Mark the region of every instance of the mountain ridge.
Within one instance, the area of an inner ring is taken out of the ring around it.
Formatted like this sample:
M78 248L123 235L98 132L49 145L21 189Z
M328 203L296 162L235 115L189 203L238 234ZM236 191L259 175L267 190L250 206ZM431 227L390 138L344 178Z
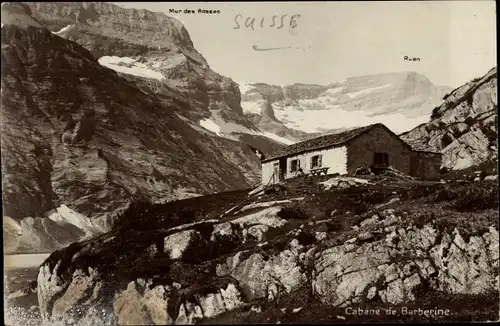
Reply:
M292 130L296 133L301 133L305 138L334 130L356 127L381 121L397 132L403 132L425 121L431 110L451 88L446 86L436 86L425 76L415 72L396 72L352 77L325 85L297 83L289 85L272 85L264 83L240 82L240 90L242 94L242 106L246 115L256 124L263 129L277 133L290 135ZM336 121L331 121L333 116L337 117Z
M497 105L497 66L487 72L484 76L476 78L446 94L443 103L435 107L430 116L430 121L419 125L411 130L401 134L401 138L416 148L426 150L440 151L443 155L443 167L453 170L459 170L477 166L483 163L497 161L498 136L497 129L498 118Z

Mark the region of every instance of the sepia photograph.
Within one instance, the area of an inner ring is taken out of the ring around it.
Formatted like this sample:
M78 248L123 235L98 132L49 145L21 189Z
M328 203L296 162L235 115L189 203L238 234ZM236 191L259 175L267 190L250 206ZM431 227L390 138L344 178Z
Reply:
M3 224L4 326L45 326L243 324L311 324L496 322L500 321L497 65L496 3L492 1L257 1L253 2L2 2L1 7L1 163Z

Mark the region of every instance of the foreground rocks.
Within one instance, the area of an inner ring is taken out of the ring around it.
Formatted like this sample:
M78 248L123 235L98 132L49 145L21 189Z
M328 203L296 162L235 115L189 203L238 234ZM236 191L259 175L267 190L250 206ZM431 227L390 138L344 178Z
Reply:
M344 307L357 303L375 301L391 304L398 304L416 300L422 287L430 291L442 291L452 294L478 294L498 290L499 237L497 229L491 227L480 234L465 237L456 229L450 232L441 230L432 223L417 225L405 222L406 216L399 215L392 209L381 210L354 226L354 231L344 232L340 242L337 234L319 232L322 236L314 236L295 220L285 220L278 216L283 202L276 201L237 213L229 213L219 220L202 221L164 230L133 234L134 245L120 233L107 234L97 239L72 245L65 250L55 253L40 267L37 292L42 316L47 319L69 319L75 322L93 320L113 324L189 324L257 303L265 305L306 286L315 298L332 307Z
M316 274L313 280L313 289L323 302L336 306L345 306L373 299L377 296L384 302L395 304L415 300L414 288L423 283L430 284L431 288L451 293L476 294L498 289L498 232L493 228L480 236L471 237L467 243L457 231L450 234L443 234L428 224L422 228L409 227L397 229L382 236L381 240L370 242L377 235L365 236L358 236L353 242L324 250L317 255L314 267ZM369 240L363 244L358 243Z

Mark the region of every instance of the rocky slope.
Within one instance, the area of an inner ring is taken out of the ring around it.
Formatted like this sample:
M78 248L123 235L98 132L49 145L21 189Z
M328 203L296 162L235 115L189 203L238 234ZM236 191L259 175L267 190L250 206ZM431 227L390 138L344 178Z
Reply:
M18 221L8 216L3 216L3 226L4 254L42 252L49 252L63 248L76 241L87 239L97 234L103 233L109 229L105 219L91 219L70 209L65 204L47 212L43 216L37 217L26 217Z
M451 169L458 170L480 165L481 163L497 161L498 140L497 125L498 121L497 102L497 68L495 67L482 77L477 78L458 88L446 95L442 104L434 108L429 122L420 125L408 132L401 135L402 138L416 148L443 152L443 166Z
M419 321L452 320L473 321L498 320L498 186L496 182L433 184L370 179L339 178L324 182L312 178L307 182L291 182L272 193L245 196L244 192L234 192L158 205L136 204L125 213L115 231L92 240L75 244L54 253L41 265L38 277L38 297L41 313L45 320L70 320L77 323L97 322L101 324L189 324L206 321L210 323L259 320L263 322L295 321L309 315L309 322L325 318L325 322L362 320L373 316L351 316L346 309L380 307L434 309L449 309L447 316L376 316L377 320L393 321L414 320ZM292 295L295 305L282 308L276 319L270 320L270 310ZM454 304L461 300L472 304L477 296L481 304L466 310ZM322 314L316 313L316 307L323 307Z
M210 84L200 84L199 89L186 88L198 95L190 99L183 91L162 86L161 97L145 86L149 79L140 84L137 77L121 74L100 64L98 59L79 44L58 36L69 32L53 33L42 26L47 22L33 16L31 10L53 7L77 21L77 25L92 21L85 10L75 16L72 8L83 8L81 4L40 4L30 6L14 3L2 3L2 188L4 214L19 222L26 217L37 218L49 215L51 210L64 205L78 213L93 219L99 227L108 228L112 219L136 199L154 202L162 202L201 194L248 187L259 180L260 162L249 144L265 153L282 146L252 129L253 135L245 135L245 143L232 135L232 130L218 135L203 128L198 119L209 114L207 108L220 115L220 119L237 114L239 96L237 86L230 83L226 85L227 78L222 77ZM191 44L184 27L160 14L157 23L165 21L163 26L168 27L158 41L190 48ZM245 119L239 124L228 118L233 125L244 128ZM199 61L198 54L187 51L187 55ZM14 225L8 233L17 234L18 226ZM101 17L105 21L112 21L112 14ZM127 36L134 40L138 36L128 31ZM96 33L90 26L85 25L89 34ZM103 29L109 32L111 27L106 25ZM210 118L204 118L210 127ZM133 49L142 48L135 43ZM31 224L33 219L25 222Z
M239 83L242 96L242 106L245 114L263 129L294 138L303 138L305 133L317 133L369 124L375 121L384 123L390 128L398 132L405 131L426 120L433 107L439 103L442 97L451 88L440 86L436 86L424 76L414 72L373 75L349 78L345 80L327 85L296 84L284 86L269 85L264 83Z

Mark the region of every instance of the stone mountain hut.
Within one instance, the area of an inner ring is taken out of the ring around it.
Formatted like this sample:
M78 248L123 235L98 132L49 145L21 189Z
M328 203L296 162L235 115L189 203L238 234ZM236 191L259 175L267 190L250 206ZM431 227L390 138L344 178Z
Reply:
M368 167L373 169L384 168L390 166L405 174L424 180L431 180L439 178L441 162L441 153L418 151L405 142L383 124L378 123L335 134L330 134L301 142L288 146L278 153L262 160L262 184L265 185L277 183L304 174L317 174L321 171L325 174L353 175L357 168Z

